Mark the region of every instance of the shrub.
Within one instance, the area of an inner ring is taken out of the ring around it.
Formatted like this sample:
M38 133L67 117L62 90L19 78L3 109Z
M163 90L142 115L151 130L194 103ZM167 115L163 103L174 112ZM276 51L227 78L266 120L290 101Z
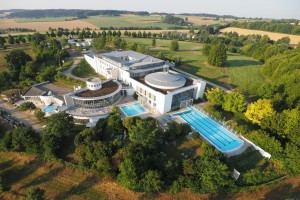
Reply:
M39 110L36 110L34 114L37 119L41 121L42 121L42 120L45 115L45 114L41 109L37 109Z
M37 107L31 102L24 102L20 104L19 108L22 112L23 111L31 109L35 109Z
M200 138L200 134L197 132L193 132L192 135L192 139L195 140L196 140Z

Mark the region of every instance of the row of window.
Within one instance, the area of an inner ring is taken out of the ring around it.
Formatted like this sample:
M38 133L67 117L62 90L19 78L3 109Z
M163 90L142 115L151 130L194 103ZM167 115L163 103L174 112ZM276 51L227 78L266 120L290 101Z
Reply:
M98 84L94 85L96 84L88 85L86 86L91 87L97 87L101 86L101 83Z
M153 94L144 89L137 86L137 92L140 94L144 95L144 96L153 100L156 101L156 96Z
M118 93L110 97L104 98L106 99L94 100L84 100L72 99L74 100L74 104L75 106L80 108L91 109L100 108L112 105L118 101L121 96L120 92L118 92Z

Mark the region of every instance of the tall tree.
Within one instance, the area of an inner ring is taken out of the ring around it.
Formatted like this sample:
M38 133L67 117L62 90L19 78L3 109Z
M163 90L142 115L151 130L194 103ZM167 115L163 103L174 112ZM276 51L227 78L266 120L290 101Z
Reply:
M245 97L244 95L237 92L232 93L226 94L224 100L225 100L223 104L222 103L222 108L227 111L230 111L235 113L239 112L243 112L245 110L246 106L246 102Z
M20 50L13 50L5 56L6 62L7 62L7 66L13 79L16 80L18 79L20 71L21 71L21 67L26 65L27 62L32 60L32 58L27 54L24 51Z
M250 104L247 108L245 115L248 119L254 123L259 124L261 124L262 120L263 120L268 117L270 117L276 114L275 110L273 108L271 101L267 99L259 99L259 100L255 102Z
M212 89L208 89L205 93L206 97L210 103L214 104L215 105L219 105L219 106L223 104L224 100L226 94L225 93L222 89L218 88L210 88Z
M171 43L170 49L173 51L178 51L179 49L179 45L178 40L172 40Z
M226 49L225 45L221 43L218 44L213 46L212 47L210 51L209 50L208 63L212 65L221 67L225 66L227 60L227 56Z
M152 39L152 46L155 47L156 45L156 40L154 39Z

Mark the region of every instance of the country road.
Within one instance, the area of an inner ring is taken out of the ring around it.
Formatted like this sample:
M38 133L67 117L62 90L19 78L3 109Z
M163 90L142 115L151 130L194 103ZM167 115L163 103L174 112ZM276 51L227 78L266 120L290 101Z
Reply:
M63 72L62 71L62 75L69 76L70 78L82 81L85 81L86 79L78 77L73 75L72 72L79 62L83 59L85 58L82 56L78 56L80 57L72 57L72 58L74 61L73 65L67 70Z

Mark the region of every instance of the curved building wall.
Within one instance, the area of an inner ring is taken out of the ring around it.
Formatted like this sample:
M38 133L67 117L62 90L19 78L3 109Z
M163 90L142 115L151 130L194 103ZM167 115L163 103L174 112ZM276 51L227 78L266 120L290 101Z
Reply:
M97 99L86 99L82 98L78 99L79 98L73 98L74 104L76 107L90 109L100 108L112 105L117 102L120 98L121 97L121 93L119 90L117 93L111 96L106 97Z

